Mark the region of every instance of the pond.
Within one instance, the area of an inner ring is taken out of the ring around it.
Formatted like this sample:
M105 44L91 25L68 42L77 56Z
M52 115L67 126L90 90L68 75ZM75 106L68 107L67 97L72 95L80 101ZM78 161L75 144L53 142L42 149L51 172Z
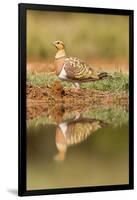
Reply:
M48 114L38 116L27 120L27 190L76 187L91 186L111 185L128 184L129 180L129 139L128 114L128 110L124 108L105 108L88 108L81 111L80 109L75 109L56 107L55 109L47 112Z

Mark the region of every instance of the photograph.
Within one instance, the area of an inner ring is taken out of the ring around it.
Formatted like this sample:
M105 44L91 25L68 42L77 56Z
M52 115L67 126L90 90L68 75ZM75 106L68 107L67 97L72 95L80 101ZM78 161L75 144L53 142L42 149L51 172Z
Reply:
M26 115L24 124L26 124L26 132L20 134L26 134L26 138L25 153L23 153L25 166L25 191L47 191L59 189L64 189L87 188L92 188L111 187L123 186L132 188L132 162L132 149L131 145L133 137L129 121L132 116L132 110L130 107L130 98L132 98L130 80L130 76L133 76L132 53L131 37L132 31L130 16L130 12L126 11L107 13L97 10L86 11L73 7L72 11L65 9L56 9L56 7L49 9L32 9L25 9L26 30L25 35L26 43L25 56L26 68L25 83L26 107L25 111Z

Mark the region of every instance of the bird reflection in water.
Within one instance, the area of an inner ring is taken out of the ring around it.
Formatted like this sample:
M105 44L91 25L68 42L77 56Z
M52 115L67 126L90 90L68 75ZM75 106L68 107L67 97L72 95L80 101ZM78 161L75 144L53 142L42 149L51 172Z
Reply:
M58 152L54 157L55 160L58 161L63 161L65 158L67 150L68 147L80 143L85 140L96 131L101 128L106 126L107 124L101 120L97 119L94 119L83 117L82 116L78 111L75 112L75 116L73 118L63 121L63 115L64 111L62 107L58 107L55 109L54 116L57 123L55 141Z

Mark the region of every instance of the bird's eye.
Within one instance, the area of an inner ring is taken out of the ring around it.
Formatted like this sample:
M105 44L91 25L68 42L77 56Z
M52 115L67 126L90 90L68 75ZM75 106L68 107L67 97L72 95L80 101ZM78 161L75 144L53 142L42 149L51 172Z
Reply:
M59 44L59 42L56 43Z

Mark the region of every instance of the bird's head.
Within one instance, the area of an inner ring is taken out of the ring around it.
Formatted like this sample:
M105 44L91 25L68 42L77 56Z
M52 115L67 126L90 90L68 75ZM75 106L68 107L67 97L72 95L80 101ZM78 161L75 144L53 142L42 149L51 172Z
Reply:
M52 44L58 49L56 50L61 50L65 48L65 47L63 42L58 40L59 41L54 41Z

